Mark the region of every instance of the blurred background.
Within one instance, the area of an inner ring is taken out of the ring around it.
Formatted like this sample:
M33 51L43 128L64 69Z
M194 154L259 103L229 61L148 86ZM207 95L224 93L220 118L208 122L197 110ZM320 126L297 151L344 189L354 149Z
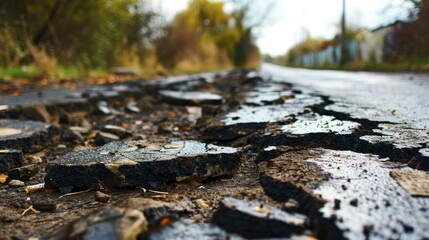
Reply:
M44 80L85 76L98 76L113 72L120 72L151 76L163 74L196 72L238 67L256 67L263 61L284 65L310 68L395 71L400 70L424 71L429 69L429 0L364 0L360 1L344 0L234 0L230 1L200 0L52 0L35 1L31 0L5 0L0 2L0 76L7 78L27 77Z

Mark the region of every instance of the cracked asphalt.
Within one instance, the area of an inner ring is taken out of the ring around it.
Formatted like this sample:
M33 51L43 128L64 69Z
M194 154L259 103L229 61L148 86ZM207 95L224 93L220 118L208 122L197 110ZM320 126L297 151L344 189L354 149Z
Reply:
M294 69L264 63L259 72L238 71L174 77L158 80L137 80L80 88L76 90L45 89L18 96L1 96L0 101L0 165L1 169L0 202L0 236L8 239L226 239L429 239L429 75L349 72Z

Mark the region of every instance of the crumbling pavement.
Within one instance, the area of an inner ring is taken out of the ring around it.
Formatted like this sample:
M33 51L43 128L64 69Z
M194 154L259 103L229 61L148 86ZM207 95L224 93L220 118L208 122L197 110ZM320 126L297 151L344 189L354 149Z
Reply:
M226 239L258 238L335 239L418 239L429 238L428 218L429 140L426 129L418 129L392 121L360 117L350 112L351 105L358 112L369 111L349 103L334 101L309 89L259 75L255 72L233 71L220 73L167 78L162 80L136 80L122 83L88 87L53 97L34 105L24 101L20 106L12 105L0 111L0 130L0 166L3 172L0 203L2 228L0 233L7 238L22 239L32 237L54 239L76 238L109 239Z

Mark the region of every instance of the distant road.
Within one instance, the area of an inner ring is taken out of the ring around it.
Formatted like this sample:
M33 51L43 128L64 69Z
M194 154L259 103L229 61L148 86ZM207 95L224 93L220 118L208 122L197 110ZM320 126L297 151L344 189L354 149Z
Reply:
M356 106L356 108L349 108L348 111L357 117L380 121L389 121L403 123L414 128L429 129L429 74L397 73L350 72L346 71L320 70L314 70L284 67L272 64L264 63L261 68L262 74L271 76L275 80L288 82L301 87L308 88L316 92L329 97L336 102L345 102Z

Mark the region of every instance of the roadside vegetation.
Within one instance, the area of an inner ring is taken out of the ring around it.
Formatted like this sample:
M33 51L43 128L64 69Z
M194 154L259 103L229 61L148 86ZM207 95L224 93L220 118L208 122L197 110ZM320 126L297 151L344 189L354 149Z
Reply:
M251 1L233 1L226 12L224 2L208 0L192 0L186 9L175 16L172 21L167 21L161 12L154 11L150 0L79 0L73 1L51 0L40 1L14 0L15 1L0 1L0 76L4 78L31 77L47 80L62 78L72 78L80 76L96 76L107 73L114 67L123 66L138 69L142 75L151 75L203 71L237 67L256 66L259 62L259 51L255 44L252 31L255 26L248 22Z

